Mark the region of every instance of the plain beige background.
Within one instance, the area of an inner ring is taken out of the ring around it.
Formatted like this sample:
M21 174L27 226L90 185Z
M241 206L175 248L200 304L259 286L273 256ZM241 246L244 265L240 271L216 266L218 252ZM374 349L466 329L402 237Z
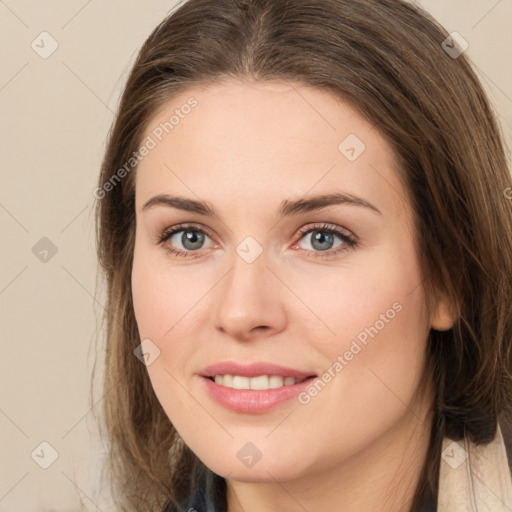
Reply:
M117 510L108 497L98 495L101 461L105 444L98 439L88 397L97 321L103 302L102 290L96 290L96 267L93 217L94 190L105 142L126 76L139 47L159 21L176 5L177 1L61 0L39 2L24 0L0 0L0 131L1 148L0 221L2 236L0 279L1 344L0 373L0 512L97 510L105 512ZM512 0L425 0L418 3L428 10L451 32L458 31L470 45L467 50L499 116L509 148L512 142ZM101 408L101 393L93 409Z

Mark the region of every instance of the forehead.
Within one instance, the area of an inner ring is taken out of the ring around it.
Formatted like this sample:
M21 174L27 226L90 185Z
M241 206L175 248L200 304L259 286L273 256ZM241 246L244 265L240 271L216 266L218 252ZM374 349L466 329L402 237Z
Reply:
M231 140L241 142L249 138L254 142L264 141L268 150L273 149L269 142L275 142L282 151L281 144L286 141L288 146L308 143L338 151L338 143L348 134L358 135L360 139L381 138L372 126L348 103L330 92L299 83L284 82L242 82L235 80L227 80L222 82L189 88L170 99L158 112L148 124L145 135L150 135L160 128L164 130L163 136L172 133L175 137L193 135L190 131L197 131L203 136L209 133L207 142L220 139L223 135L230 135ZM217 149L227 148L231 151L238 146L226 142ZM375 141L384 147L385 141ZM195 106L189 107L193 99ZM203 145L197 141L198 148Z
M191 87L170 99L148 123L144 137L153 139L156 145L141 161L137 170L138 206L150 193L158 193L178 187L184 191L193 187L194 194L215 203L210 194L242 197L247 194L268 198L274 194L287 197L329 191L337 189L368 197L381 204L388 202L390 207L407 196L400 182L393 152L378 130L346 102L328 92L299 83L263 82L244 83L233 80L208 85Z

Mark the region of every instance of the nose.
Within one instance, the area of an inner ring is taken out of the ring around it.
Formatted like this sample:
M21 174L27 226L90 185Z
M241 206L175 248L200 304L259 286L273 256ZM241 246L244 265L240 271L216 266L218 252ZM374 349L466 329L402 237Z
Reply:
M232 268L219 286L216 297L215 318L216 328L235 339L243 341L252 339L256 336L270 336L285 329L287 320L283 297L286 292L286 288L267 265L267 260L263 253L255 261L248 263L236 253L235 255Z

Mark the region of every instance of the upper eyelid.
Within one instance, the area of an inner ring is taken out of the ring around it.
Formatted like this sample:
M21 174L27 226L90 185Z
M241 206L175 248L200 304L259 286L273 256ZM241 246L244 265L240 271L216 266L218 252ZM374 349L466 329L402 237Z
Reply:
M313 223L313 225L307 225L299 229L296 233L303 235L307 233L316 229L320 231L323 230L330 230L338 232L339 230L345 236L350 237L354 237L355 239L355 235L349 230L341 226L326 222L321 222L319 223Z
M318 222L307 224L296 231L296 235L301 237L316 229L320 230L322 229L326 230L329 229L335 231L341 231L344 236L348 238L358 238L350 230L332 223L326 222ZM182 231L191 230L196 230L205 233L210 239L214 240L210 233L208 228L200 224L192 223L186 223L182 224L178 224L170 227L164 230L161 237L163 240L167 240L172 236ZM339 233L334 233L339 236Z
M187 224L182 225L180 224L167 228L162 231L162 237L167 236L173 235L182 231L188 231L186 230L203 232L211 238L214 238L210 234L208 228L197 224Z

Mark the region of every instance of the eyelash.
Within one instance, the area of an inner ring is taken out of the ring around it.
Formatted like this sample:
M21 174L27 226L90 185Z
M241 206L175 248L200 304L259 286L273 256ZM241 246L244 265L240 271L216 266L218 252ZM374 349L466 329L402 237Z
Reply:
M308 226L299 230L300 239L307 234L316 231L336 235L343 241L344 245L340 247L326 251L305 251L313 254L314 257L325 258L332 257L338 254L358 246L357 240L353 237L347 235L339 229L328 224L316 224L318 225ZM200 233L209 236L206 231L193 225L177 225L164 231L158 239L158 244L163 245L165 251L170 254L180 257L190 257L194 258L200 256L200 250L192 251L186 251L178 250L168 246L164 245L166 241L170 239L173 235L182 231L190 231Z

